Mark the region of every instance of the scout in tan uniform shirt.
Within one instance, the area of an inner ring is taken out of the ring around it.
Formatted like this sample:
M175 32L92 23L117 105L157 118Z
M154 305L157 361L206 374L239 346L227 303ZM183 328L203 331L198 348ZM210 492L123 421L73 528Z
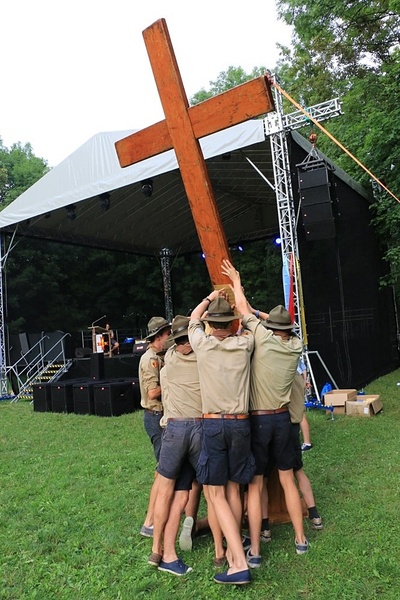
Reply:
M172 333L175 343L165 354L165 365L161 371L164 411L163 419L166 423L157 470L159 482L158 491L154 514L154 530L152 552L148 562L161 570L177 575L183 575L191 571L176 554L176 540L181 516L186 505L195 475L201 441L201 401L200 388L196 357L188 341L188 317L177 315L172 322Z
M224 260L222 270L232 281L237 309L243 313L242 326L254 334L255 344L251 372L250 413L251 419L251 446L256 462L256 474L248 489L248 513L251 543L247 556L247 561L250 567L261 567L260 536L262 524L262 496L264 475L272 452L277 466L280 482L284 491L287 507L295 532L295 547L298 554L308 552L308 542L304 534L302 510L300 497L296 484L293 471L294 461L294 450L291 437L291 426L288 408L291 390L302 348L301 341L291 332L292 326L290 315L286 309L280 305L271 310L264 326L252 313L244 294L239 273L228 260Z
M217 519L227 541L229 570L215 575L214 580L219 583L228 584L248 584L251 580L250 572L247 566L242 545L240 530L242 509L238 484L246 484L252 479L254 471L254 461L250 449L250 432L248 414L250 375L250 361L254 343L253 337L250 333L240 336L232 335L232 323L241 316L235 315L227 301L221 297L222 293L215 290L193 310L189 326L189 340L197 356L203 407L203 437L197 476L199 482L203 483L207 500L212 503ZM203 321L210 325L210 335L205 334ZM201 319L205 310L208 310L207 315Z
M139 361L139 381L141 393L141 404L144 409L144 427L152 443L156 460L158 461L161 446L162 430L160 422L163 412L159 375L161 367L163 363L162 358L156 353L163 350L164 342L169 336L171 329L171 325L162 317L153 317L148 324L148 333L146 340L148 343L148 348ZM152 537L153 533L153 519L154 503L156 498L158 481L156 476L151 489L147 513L145 520L140 532L144 537Z

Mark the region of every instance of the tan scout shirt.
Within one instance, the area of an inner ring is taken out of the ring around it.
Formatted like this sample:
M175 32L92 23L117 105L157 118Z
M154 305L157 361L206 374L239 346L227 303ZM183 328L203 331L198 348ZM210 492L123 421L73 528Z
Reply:
M290 401L289 406L290 418L292 423L297 424L301 422L305 411L304 401L305 389L305 383L302 375L297 372L294 379L290 395Z
M166 372L168 392L168 400L166 405L163 398L164 409L167 419L170 417L189 418L200 417L202 413L202 408L199 375L196 355L193 351L189 354L183 354L176 351L176 347L174 346L167 351L165 358L165 365L164 369Z
M159 374L164 361L156 354L154 349L150 347L146 351L141 357L140 359L138 372L141 395L141 406L146 409L157 411L163 411L163 406L161 400L157 399L150 400L148 396L148 391L154 389L160 385Z
M248 332L240 336L233 335L221 340L212 335L206 335L201 320L191 320L189 324L189 341L197 357L202 401L202 413L248 414L249 404L250 376L250 362L254 344L254 339L252 334Z
M253 315L246 315L242 320L243 327L253 332L255 340L255 347L252 360L251 373L250 402L250 410L275 410L289 404L292 385L302 350L302 344L298 337L292 336L287 341L278 336L273 335L272 331L264 328L260 321Z

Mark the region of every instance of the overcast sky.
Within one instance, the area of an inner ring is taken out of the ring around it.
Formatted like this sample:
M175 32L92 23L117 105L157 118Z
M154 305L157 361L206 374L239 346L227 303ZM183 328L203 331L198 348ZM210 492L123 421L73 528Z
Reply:
M230 66L241 66L248 73L256 66L264 66L273 71L278 57L277 43L290 45L290 30L277 21L274 0L253 0L239 5L221 0L203 0L195 4L180 0L42 0L21 0L14 2L3 0L0 9L0 52L1 60L0 137L7 148L17 142L32 144L34 154L47 160L50 166L55 166L96 133L115 130L140 129L164 118L142 34L143 30L160 18L165 18L185 89L188 98L215 79Z

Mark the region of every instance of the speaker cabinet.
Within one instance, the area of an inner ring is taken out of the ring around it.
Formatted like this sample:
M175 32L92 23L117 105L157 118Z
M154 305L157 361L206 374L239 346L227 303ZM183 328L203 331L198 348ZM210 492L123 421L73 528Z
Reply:
M311 241L317 240L332 239L336 237L336 230L335 223L333 219L332 220L309 223L304 226L306 238Z
M104 379L104 353L92 353L90 356L90 373L91 379L95 380L99 380Z
M43 384L37 384L33 385L33 405L34 411L41 412L52 412L51 391L51 384L47 383Z
M76 348L75 351L75 358L89 358L92 353L92 352L91 348L84 347L82 348Z
M94 392L93 388L96 382L91 381L87 382L78 383L73 385L73 412L77 414L88 414L90 415L95 414L94 396Z
M323 168L318 168L307 171L300 171L298 175L300 199L300 207L306 239L311 241L314 240L331 239L336 237L336 233L335 218L333 212L333 203L331 195L332 187L331 181L333 173L324 166Z
M94 386L94 400L95 414L99 416L119 416L123 414L130 413L135 410L135 402L137 402L137 396L141 391L136 391L139 387L138 380L131 380L122 380L109 382L97 383ZM133 391L135 388L135 394Z
M73 402L73 386L76 381L72 380L68 380L51 384L51 396L52 412L62 412L71 413L74 411Z

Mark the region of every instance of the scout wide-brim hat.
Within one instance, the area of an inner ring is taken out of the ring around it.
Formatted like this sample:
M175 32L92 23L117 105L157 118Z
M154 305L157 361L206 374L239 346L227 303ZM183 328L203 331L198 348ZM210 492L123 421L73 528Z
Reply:
M208 308L207 315L201 319L202 321L215 322L227 322L242 318L244 315L238 315L234 313L229 303L222 297L218 297L211 302Z
M172 321L171 330L172 335L174 340L176 340L179 338L188 336L188 327L190 318L182 315L176 315Z
M148 341L153 338L162 330L172 325L164 318L162 317L152 317L148 323L148 333L145 339Z
M291 330L293 327L293 325L290 314L283 305L278 305L271 310L267 319L262 322L263 326L270 329L283 330Z

